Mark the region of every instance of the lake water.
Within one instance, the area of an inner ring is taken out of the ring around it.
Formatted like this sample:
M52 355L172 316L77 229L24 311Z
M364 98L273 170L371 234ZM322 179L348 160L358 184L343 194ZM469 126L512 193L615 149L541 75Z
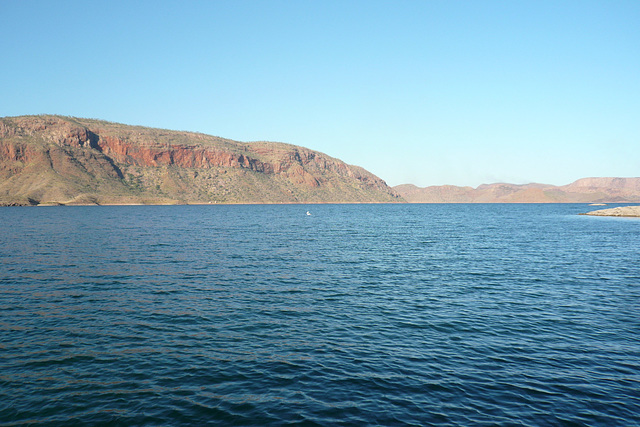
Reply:
M577 216L594 208L584 205L283 205L0 208L0 425L92 425L106 423L129 425L280 425L284 424L327 425L640 425L640 220Z

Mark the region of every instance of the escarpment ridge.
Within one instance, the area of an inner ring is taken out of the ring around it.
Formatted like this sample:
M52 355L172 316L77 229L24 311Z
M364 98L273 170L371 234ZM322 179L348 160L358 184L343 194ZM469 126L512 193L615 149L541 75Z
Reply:
M382 180L361 167L350 165L322 153L294 145L271 142L245 143L203 134L126 125L97 120L46 115L0 118L0 205L75 204L263 203L394 202L404 200Z
M521 185L502 183L487 184L481 185L476 188L446 185L420 188L410 184L405 184L393 187L407 202L414 203L640 203L640 178L582 178L568 185L558 186L534 183Z

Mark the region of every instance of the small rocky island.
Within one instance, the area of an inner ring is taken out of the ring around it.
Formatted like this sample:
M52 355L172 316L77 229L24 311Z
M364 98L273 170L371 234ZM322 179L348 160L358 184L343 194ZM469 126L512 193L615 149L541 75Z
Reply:
M602 216L627 217L640 217L640 206L627 206L623 207L618 207L606 209L598 210L586 213L583 215Z

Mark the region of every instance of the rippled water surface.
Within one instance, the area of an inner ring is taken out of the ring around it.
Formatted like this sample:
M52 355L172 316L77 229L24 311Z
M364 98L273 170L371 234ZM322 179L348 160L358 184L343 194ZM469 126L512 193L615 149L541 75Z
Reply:
M259 205L255 206L184 206L0 208L0 425L37 424L63 425L112 423L126 425L224 424L277 425L292 423L328 425L640 425L640 220L577 216L591 209L584 205Z

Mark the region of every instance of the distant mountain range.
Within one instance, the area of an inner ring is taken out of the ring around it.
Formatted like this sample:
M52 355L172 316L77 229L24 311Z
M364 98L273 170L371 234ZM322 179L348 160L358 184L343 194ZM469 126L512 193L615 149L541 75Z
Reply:
M486 184L475 188L446 185L442 186L432 186L421 188L411 184L406 184L393 187L407 202L414 203L640 203L640 178L584 178L563 186L557 186L541 184L530 184L520 185L504 183Z
M289 144L268 142L243 143L198 133L162 130L95 120L55 116L0 117L0 205L79 204L265 203L382 202L404 201L381 179L360 167L350 165L319 152Z
M209 203L380 203L399 202L422 203L555 203L569 202L588 203L640 203L640 178L585 178L564 186L537 184L518 185L503 183L482 185L476 188L445 185L421 188L408 184L390 187L381 179L360 167L349 165L325 154L302 147L282 143L266 142L244 143L199 133L175 131L126 125L98 120L46 115L0 118L0 205L77 204L170 204Z

